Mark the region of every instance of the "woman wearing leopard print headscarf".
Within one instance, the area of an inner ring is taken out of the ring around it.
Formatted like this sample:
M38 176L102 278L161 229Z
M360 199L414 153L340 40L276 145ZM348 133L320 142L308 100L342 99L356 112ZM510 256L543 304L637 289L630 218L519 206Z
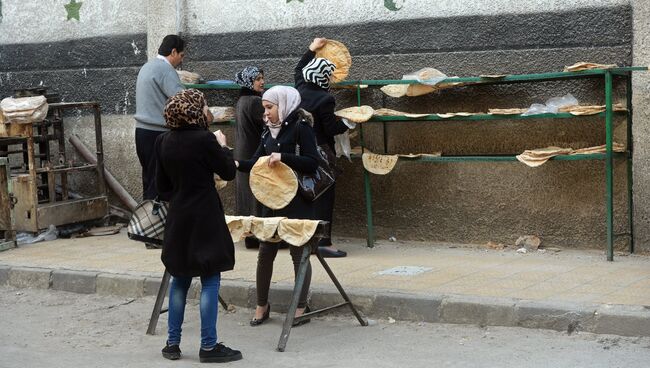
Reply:
M193 277L201 277L200 313L201 317L201 344L199 355L201 362L224 362L242 359L241 353L218 342L216 323L221 272L232 270L235 262L233 242L226 224L222 204L215 187L214 173L224 180L234 180L236 169L232 154L226 146L225 136L219 131L214 134L207 129L211 119L204 94L194 88L179 92L168 99L164 111L166 126L171 130L157 137L155 145L157 160L156 183L161 199L169 201L169 211L167 216L161 258L168 272L173 276L169 293L168 328L168 340L162 351L164 357L172 360L180 358L181 331L187 294Z

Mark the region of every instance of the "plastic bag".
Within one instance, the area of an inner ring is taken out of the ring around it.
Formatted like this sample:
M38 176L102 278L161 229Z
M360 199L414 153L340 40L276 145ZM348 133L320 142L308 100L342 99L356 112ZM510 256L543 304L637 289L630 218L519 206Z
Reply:
M531 105L528 110L520 115L525 116L548 113L557 113L561 107L578 105L578 101L575 97L570 94L560 97L555 97L547 100L545 104L540 104L536 103Z
M334 136L336 156L337 158L343 156L347 157L351 163L351 148L349 131L344 132L344 133Z
M49 241L57 239L59 233L55 226L51 224L48 229L41 233L37 236L34 236L28 233L18 233L16 237L17 244L20 245L27 244L31 244L42 241Z
M402 80L417 80L419 83L432 86L438 83L443 80L449 78L445 74L441 72L434 68L424 68L417 71L402 76Z

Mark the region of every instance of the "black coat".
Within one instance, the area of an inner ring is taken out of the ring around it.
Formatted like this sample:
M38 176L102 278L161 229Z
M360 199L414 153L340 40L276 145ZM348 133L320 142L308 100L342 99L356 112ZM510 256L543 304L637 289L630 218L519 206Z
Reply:
M295 69L295 87L300 93L302 101L300 107L311 113L314 119L314 131L318 145L327 144L334 152L334 136L343 133L348 130L348 126L335 116L335 99L328 91L313 83L305 81L301 70L315 57L315 53L309 50L302 56Z
M259 147L251 159L240 161L238 171L249 172L259 157L269 155L274 152L281 152L281 161L297 172L309 174L314 173L318 167L316 143L313 131L300 110L296 110L286 118L276 138L273 138L268 128L264 129ZM269 217L282 216L295 219L315 219L313 202L306 200L298 192L293 200L283 209L274 210L263 205L262 217ZM299 155L295 155L296 140L300 146Z
M260 144L260 138L265 126L263 119L264 107L263 109L261 97L251 90L247 88L242 88L240 97L237 103L236 110L236 139L234 153L235 160L245 160L252 157ZM235 183L236 185L236 215L261 215L261 204L258 203L250 190L248 173L238 172Z
M214 174L218 174L223 180L234 180L236 169L230 150L219 146L214 135L208 130L198 127L185 127L164 133L157 138L155 146L155 153L157 157L157 185L161 198L169 201L169 210L166 222L161 260L171 275L192 277L199 276L209 276L216 273L233 269L235 262L233 241L225 221L223 207L215 187Z

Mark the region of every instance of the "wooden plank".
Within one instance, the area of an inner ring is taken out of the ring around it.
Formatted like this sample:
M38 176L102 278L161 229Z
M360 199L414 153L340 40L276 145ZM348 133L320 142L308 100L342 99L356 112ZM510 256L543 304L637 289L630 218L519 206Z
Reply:
M14 208L14 217L15 225L14 229L17 231L38 232L36 220L36 208L37 200L36 185L33 178L27 174L12 177L12 187L14 195L16 199L16 204Z
M56 226L80 222L102 218L108 214L108 200L106 196L97 196L99 197L86 198L74 200L43 204L38 206L37 211L37 225L40 230L46 228L51 224Z

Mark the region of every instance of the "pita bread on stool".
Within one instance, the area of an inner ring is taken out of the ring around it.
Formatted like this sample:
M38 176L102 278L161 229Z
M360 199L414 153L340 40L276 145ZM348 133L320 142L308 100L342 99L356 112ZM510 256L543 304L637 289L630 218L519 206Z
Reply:
M315 233L319 222L318 220L285 219L284 219L279 223L277 232L280 238L291 245L296 246L301 246L308 242Z
M281 238L277 236L277 231L280 221L286 219L286 217L253 217L251 224L251 231L254 236L261 241L270 242L278 242L282 240Z
M268 163L270 156L264 156L259 158L251 170L249 178L249 183L252 193L259 202L271 209L281 209L287 206L296 195L298 187L297 177L291 168L282 162L276 162L274 166L270 167Z

